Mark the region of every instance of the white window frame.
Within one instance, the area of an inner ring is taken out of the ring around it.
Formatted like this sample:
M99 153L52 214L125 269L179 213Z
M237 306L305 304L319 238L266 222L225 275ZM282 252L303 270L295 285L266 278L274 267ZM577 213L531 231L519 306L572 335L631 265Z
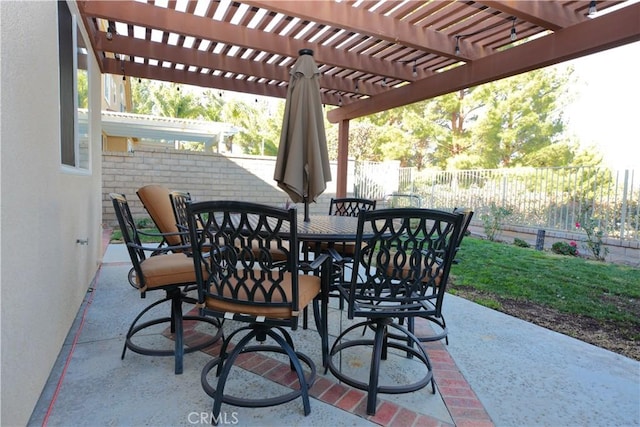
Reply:
M84 46L88 46L86 39L82 33L78 35L79 31L77 15L68 9L71 16L73 53L72 57L73 63L73 127L74 161L74 165L64 163L62 157L62 148L60 162L62 171L66 173L89 175L92 173L91 121L91 88L90 78L92 65L87 51L87 100L88 107L86 115L87 119L86 130L86 135L87 145L86 150L81 150L80 143L80 130L78 108L78 50L78 36L83 37L85 40ZM65 143L61 139L61 144ZM62 72L60 68L58 72Z

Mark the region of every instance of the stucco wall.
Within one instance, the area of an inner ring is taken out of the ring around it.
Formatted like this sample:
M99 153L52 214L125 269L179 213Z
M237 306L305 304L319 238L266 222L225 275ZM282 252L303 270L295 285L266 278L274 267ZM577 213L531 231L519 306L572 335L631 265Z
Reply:
M60 139L57 16L57 2L43 1L39 2L1 1L0 5L1 95L0 191L1 215L0 251L1 291L1 425L26 425L94 275L101 257L101 190L100 133L99 126L91 126L92 161L90 174L75 174L62 170L60 162ZM99 123L100 79L96 62L91 60L90 69L92 123ZM77 239L89 241L86 245L76 243ZM76 4L69 4L73 13Z
M111 192L124 193L127 197L134 217L149 217L136 195L136 189L149 184L161 184L173 190L188 191L195 200L241 200L280 206L288 199L287 193L278 188L273 178L276 157L233 156L166 149L154 149L141 148L132 153L116 152L104 152L103 157L103 218L105 226L112 227L116 226L117 222L109 196ZM310 203L310 214L327 214L330 198L336 195L337 164L331 163L333 181L327 183L327 190L318 198L317 203ZM353 161L348 166L347 192L351 193L353 186ZM298 209L302 212L305 206L298 204Z

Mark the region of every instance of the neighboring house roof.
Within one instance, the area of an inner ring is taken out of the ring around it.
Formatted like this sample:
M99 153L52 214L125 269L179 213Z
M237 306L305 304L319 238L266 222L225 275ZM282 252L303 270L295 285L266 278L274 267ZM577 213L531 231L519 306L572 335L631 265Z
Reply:
M243 130L229 123L205 121L203 120L185 119L117 112L102 110L102 129L107 135L157 140L175 140L210 143L216 140L221 136L231 136Z

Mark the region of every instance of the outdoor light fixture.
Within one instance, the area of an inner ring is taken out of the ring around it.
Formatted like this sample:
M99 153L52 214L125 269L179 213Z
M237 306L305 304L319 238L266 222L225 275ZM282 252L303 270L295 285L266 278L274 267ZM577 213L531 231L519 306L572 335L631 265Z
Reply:
M592 0L589 6L587 15L590 16L595 15L593 14L597 13L596 1L594 0Z
M340 94L339 98L338 105L341 107L343 103L342 102L342 97Z
M460 53L459 40L461 36L460 35L456 35L455 38L456 38L455 49L454 51L455 55L460 55Z
M383 79L381 85L382 87L386 87L387 85L386 77L384 78Z
M416 60L414 60L414 62L412 72L413 77L417 77L418 76L417 69Z
M107 28L106 35L107 40L111 41L113 37L113 35L111 27L110 26Z
M516 21L516 17L511 18L513 19L512 26L510 34L510 39L511 41L515 41L517 38L517 34L515 26Z
M359 93L359 88L358 81L356 81L355 84L355 93Z

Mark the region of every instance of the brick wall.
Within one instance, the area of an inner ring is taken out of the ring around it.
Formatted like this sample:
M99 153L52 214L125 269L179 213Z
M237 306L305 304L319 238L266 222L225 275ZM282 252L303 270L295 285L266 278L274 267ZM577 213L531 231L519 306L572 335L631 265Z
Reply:
M149 217L136 195L136 189L149 184L161 184L172 190L188 191L195 200L240 200L282 206L289 196L277 186L273 178L276 157L256 156L233 156L168 149L151 149L142 147L133 152L104 152L102 157L103 187L103 224L107 227L115 227L117 222L109 196L111 192L124 193L127 197L134 217ZM327 184L327 189L310 208L310 214L327 214L330 200L336 193L337 163L331 162L332 181ZM350 161L348 167L347 194L352 196L354 163ZM305 208L300 203L297 208L301 211Z

